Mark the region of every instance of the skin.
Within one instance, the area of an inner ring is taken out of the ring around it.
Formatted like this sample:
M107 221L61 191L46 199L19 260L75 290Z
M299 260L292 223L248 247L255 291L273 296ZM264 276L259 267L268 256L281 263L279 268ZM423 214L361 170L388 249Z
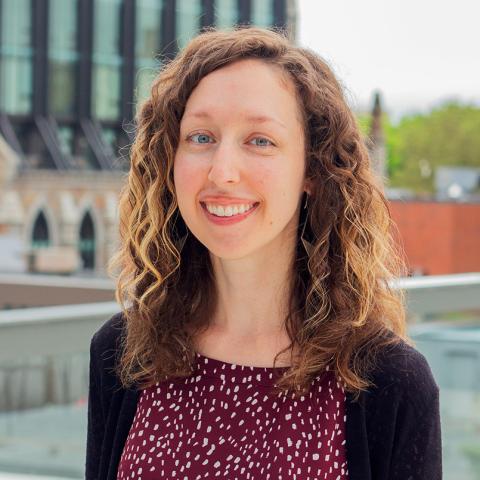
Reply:
M217 309L210 328L203 341L198 340L200 352L223 360L270 366L276 353L290 343L284 329L286 288L296 243L300 203L303 192L309 190L305 177L305 141L300 108L293 83L280 68L256 59L245 59L216 70L202 79L190 96L180 126L180 140L174 162L174 181L180 212L189 229L210 252L219 294ZM207 195L220 195L260 202L256 210L243 221L229 225L216 225L208 220L200 202ZM269 121L249 117L270 117Z

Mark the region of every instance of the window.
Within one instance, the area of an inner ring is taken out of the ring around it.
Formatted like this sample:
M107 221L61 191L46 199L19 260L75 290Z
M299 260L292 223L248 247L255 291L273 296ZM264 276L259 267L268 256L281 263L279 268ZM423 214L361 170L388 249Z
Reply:
M58 137L61 151L64 155L68 156L72 156L74 152L74 132L73 128L66 126L59 126L57 130Z
M32 247L35 249L40 248L44 248L50 246L50 238L48 224L45 216L43 212L44 211L40 211L37 216L34 223L32 234Z
M197 34L200 28L200 21L202 13L202 6L200 0L177 0L176 5L176 30L177 44L179 49L183 48L188 42L192 38Z
M116 147L117 139L117 133L115 129L111 128L102 128L102 136L104 141L115 151Z
M83 266L84 269L94 269L95 265L95 230L93 221L90 212L86 212L82 220L80 228L79 243L79 251Z
M257 26L264 27L268 27L272 26L274 22L273 9L273 0L255 0L251 2L251 23Z
M95 0L94 9L94 36L92 61L93 65L92 98L92 114L100 120L117 120L120 115L120 102L122 58L120 52L121 0Z
M33 53L31 43L31 0L3 0L0 4L1 8L0 17L1 21L0 26L0 109L6 113L17 114L26 114L31 111L32 103L32 59Z
M152 82L159 69L160 64L156 57L160 50L161 44L161 18L163 6L163 2L156 0L137 0L136 7L136 37L135 42L136 64L136 92L135 99L138 104L148 96Z
M76 69L78 59L77 44L77 0L49 0L49 80L48 84L50 112L55 115L70 116L75 113Z
M238 0L216 0L214 5L215 23L216 26L223 29L233 27L238 21Z
M159 52L161 44L161 17L163 6L163 2L158 0L137 0L136 5L136 37L135 48L136 56L140 58L153 58Z

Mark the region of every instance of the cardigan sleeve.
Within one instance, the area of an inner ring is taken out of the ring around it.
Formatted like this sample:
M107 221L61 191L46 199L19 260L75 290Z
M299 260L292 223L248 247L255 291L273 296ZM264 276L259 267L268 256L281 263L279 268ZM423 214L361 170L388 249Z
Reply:
M408 406L402 416L401 422L403 426L398 433L393 449L390 478L392 480L442 480L442 472L441 426L439 408L439 394L437 388L430 402L422 410L418 410L412 403Z
M122 313L118 313L105 322L93 336L90 345L90 359L88 400L85 480L104 480L106 471L111 454L112 443L115 432L115 417L117 413L118 404L112 408L112 400L116 391L120 400L122 390L115 373L115 367L119 352L119 342L124 325L124 319Z
M439 400L439 389L427 360L423 354L407 343L401 341L382 352L378 357L377 367L372 379L375 385L364 395L366 440L369 451L369 475L355 477L376 480L442 480L441 430Z
M90 363L89 380L88 403L86 461L85 480L97 480L99 469L105 424L101 401L101 392L100 394L101 384L98 363L98 358L95 347L95 335L90 343Z
M406 346L401 362L398 362L395 377L391 376L393 390L397 392L394 411L395 424L392 442L388 480L442 480L442 455L439 389L426 358L419 352Z

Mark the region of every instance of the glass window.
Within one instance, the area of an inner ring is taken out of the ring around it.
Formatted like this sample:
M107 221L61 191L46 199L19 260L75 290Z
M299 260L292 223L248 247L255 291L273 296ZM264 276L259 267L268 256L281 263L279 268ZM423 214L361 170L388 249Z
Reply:
M136 5L136 34L135 49L137 57L148 58L153 58L159 52L161 45L161 16L163 8L163 1L155 0L137 0Z
M98 54L117 56L119 55L120 41L120 28L121 0L95 0L94 17L94 52Z
M66 126L59 126L57 130L58 137L61 149L63 154L69 156L73 155L74 147L73 148L74 138L74 133L73 128Z
M77 0L49 0L49 49L55 51L49 53L62 52L76 52L77 48Z
M77 44L77 0L49 0L49 102L50 112L57 115L73 115L75 110L76 68L78 59Z
M136 56L136 79L135 98L137 105L145 99L149 93L152 81L159 69L159 62L156 58L161 48L161 18L163 5L163 1L153 0L137 0L136 7L136 40L135 44Z
M48 86L49 92L49 102L50 112L57 115L73 115L75 111L75 104L76 62L64 61L66 62L50 59L49 64L49 82Z
M238 21L238 0L216 0L214 5L215 21L215 25L219 28L225 29L234 26Z
M101 120L118 119L120 112L120 104L119 106L120 96L121 80L120 65L112 65L98 64L94 66L93 99L94 104L92 109L94 116Z
M177 44L179 49L183 48L189 40L197 34L200 28L200 21L202 13L202 5L200 0L176 0L176 28Z
M158 72L160 67L160 63L155 62L152 64L149 63L142 66L138 62L139 67L137 71L136 78L136 86L135 97L138 108L142 102L146 100L150 94L151 87L154 80Z
M121 1L122 0L95 0L94 17L94 40L93 51L92 112L94 116L101 120L115 120L119 118L120 112L121 76L122 58L120 54Z
M81 223L80 229L79 248L80 254L84 269L95 269L95 228L91 214L88 211L84 216Z
M0 62L0 107L4 112L14 114L25 114L31 112L32 100L32 60L15 56L2 55Z
M116 130L112 128L111 128L106 127L102 128L102 136L104 141L111 147L114 152L117 150L117 132Z
M40 248L44 248L50 246L50 238L48 224L45 216L43 212L44 211L40 211L37 216L34 223L32 235L32 247L35 249Z
M273 0L255 0L251 2L251 23L257 26L264 27L268 27L272 26L274 22L273 9Z
M0 109L7 113L18 114L30 113L32 104L32 82L33 78L32 65L31 30L31 0L3 0L0 4L1 9L0 16L1 21L0 26Z
M31 48L31 0L2 0L2 28L1 32L2 46L19 47Z
M97 160L97 157L84 136L76 132L76 137L71 139L73 141L69 148L75 148L74 154L71 158L72 163L74 168L80 170L98 170L101 168ZM69 141L68 137L66 140Z

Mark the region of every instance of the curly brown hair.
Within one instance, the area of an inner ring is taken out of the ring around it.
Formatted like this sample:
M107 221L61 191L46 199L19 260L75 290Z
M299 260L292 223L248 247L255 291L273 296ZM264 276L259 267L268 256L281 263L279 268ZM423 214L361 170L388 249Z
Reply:
M201 79L217 69L242 59L258 59L281 68L294 83L303 114L306 143L306 175L312 186L308 209L301 212L300 226L307 222L305 235L314 247L308 257L299 240L290 286L289 311L284 323L292 344L276 356L296 346L301 353L275 387L301 396L308 390L313 378L330 368L355 398L372 384L369 374L374 366L376 354L389 345L407 340L403 291L393 288L390 282L408 271L393 239L394 226L379 178L372 171L369 156L355 118L347 104L341 86L325 61L312 51L294 45L282 32L257 28L238 28L231 31L208 30L194 38L173 60L165 64L153 83L150 96L138 111L136 137L131 149L131 167L120 200L120 248L110 262L109 273L117 278L116 299L121 304L125 325L117 372L125 388L134 385L143 388L172 377L191 376L194 359L193 334L207 328L216 306L217 294L208 249L190 234L181 250L178 246L187 231L178 209L173 179L173 162L179 139L179 127L188 98Z

